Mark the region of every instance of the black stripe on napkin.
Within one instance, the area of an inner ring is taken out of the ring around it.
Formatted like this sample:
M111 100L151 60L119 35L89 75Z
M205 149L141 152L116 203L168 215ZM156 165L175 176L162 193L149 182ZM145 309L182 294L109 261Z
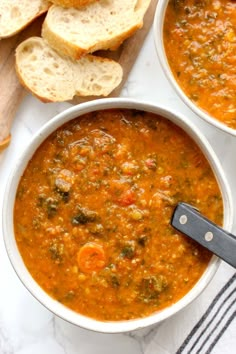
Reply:
M231 310L233 305L234 305L236 300L236 296L234 296L233 299L228 305L226 309L217 322L215 319L214 324L214 326L210 333L207 336L201 345L199 349L198 347L197 353L201 353L201 351L204 347L205 345L209 345L210 341L210 336L211 338L214 334L217 338L219 334L216 335L215 332L220 329L221 329L220 332L222 336L224 332L225 331L221 330L224 328L226 329L224 323L223 325L223 321L227 320L228 323L228 318L230 314L230 310ZM235 294L235 288L232 293L231 291L231 294ZM226 301L230 300L227 297ZM213 348L212 344L209 346ZM216 341L214 340L213 340L212 343ZM216 316L213 317L216 318ZM222 326L222 329L221 328Z
M212 350L218 341L224 333L225 331L228 327L235 317L236 315L236 311L234 311L222 329L219 333L215 338L214 340L209 347L206 353L207 354L209 354Z
M235 282L236 278L236 272L218 293L206 311L194 327L178 350L177 350L176 354L187 353L191 354L206 353L210 353L225 331L235 317L235 312L233 306L236 300L236 286Z

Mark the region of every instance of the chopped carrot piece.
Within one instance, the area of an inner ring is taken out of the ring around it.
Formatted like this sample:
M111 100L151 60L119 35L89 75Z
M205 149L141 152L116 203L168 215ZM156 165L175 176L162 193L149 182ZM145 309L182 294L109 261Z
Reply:
M77 255L77 259L78 265L81 271L87 273L88 273L102 269L105 265L105 253L103 248L101 245L91 242L89 242L82 246Z

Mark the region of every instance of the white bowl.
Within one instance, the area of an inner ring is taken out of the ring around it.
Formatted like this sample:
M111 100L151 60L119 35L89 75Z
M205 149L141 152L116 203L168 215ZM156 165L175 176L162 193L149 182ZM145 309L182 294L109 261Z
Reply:
M42 142L55 130L63 124L74 118L92 111L114 108L125 108L142 110L158 114L166 118L182 128L196 143L202 151L209 162L218 182L223 197L224 213L224 218L223 225L226 230L231 231L233 220L233 205L228 184L221 166L214 152L206 139L198 129L181 115L171 111L164 107L155 105L145 102L130 99L114 98L109 98L92 101L75 106L64 111L56 116L46 124L35 134L25 150L20 157L9 178L5 192L3 208L3 225L4 239L7 252L14 269L22 282L35 298L55 314L71 323L90 330L107 333L116 333L134 330L158 323L169 317L182 309L196 298L209 283L218 268L220 261L216 256L213 256L205 272L197 283L183 298L173 305L145 318L127 321L111 322L105 322L99 321L86 317L74 312L49 296L35 281L28 271L20 255L14 235L13 218L13 211L17 187L21 177L27 165L29 160Z
M155 45L158 58L165 75L168 80L176 92L185 104L198 116L213 126L220 130L230 134L236 137L236 130L227 126L216 119L209 115L191 101L180 87L176 81L173 75L166 56L165 51L163 37L163 29L166 10L169 0L158 0L154 18L153 27Z

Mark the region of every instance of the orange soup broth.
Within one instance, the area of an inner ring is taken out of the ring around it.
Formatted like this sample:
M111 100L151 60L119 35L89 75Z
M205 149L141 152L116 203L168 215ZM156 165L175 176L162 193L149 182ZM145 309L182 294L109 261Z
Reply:
M120 110L116 109L91 113L73 120L57 130L40 146L29 163L21 179L16 196L14 218L16 241L26 266L38 284L50 295L66 306L84 315L101 320L127 320L147 316L176 302L190 290L205 271L211 257L209 252L171 227L170 219L177 202L184 201L193 205L214 222L221 224L223 211L221 195L216 180L208 163L196 145L182 130L167 120L153 114L130 110Z
M177 82L189 99L200 108L214 118L231 128L236 129L236 1L232 0L170 0L166 11L164 23L164 45L167 57L170 67Z

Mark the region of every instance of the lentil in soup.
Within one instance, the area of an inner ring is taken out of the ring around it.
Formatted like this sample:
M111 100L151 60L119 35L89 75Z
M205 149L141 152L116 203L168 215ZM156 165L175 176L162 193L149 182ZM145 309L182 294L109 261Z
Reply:
M51 296L66 306L81 314L100 320L109 321L128 320L147 316L176 302L190 290L202 275L211 257L211 253L171 227L170 219L176 204L181 200L193 205L214 222L221 224L223 211L221 195L216 180L208 163L195 143L178 127L168 120L153 114L135 110L115 109L89 113L75 119L59 128L46 139L32 157L20 181L15 201L14 220L16 241L26 266L37 283Z
M164 22L164 46L169 64L175 78L180 87L191 101L208 114L231 128L236 129L236 0L170 0L167 7Z

